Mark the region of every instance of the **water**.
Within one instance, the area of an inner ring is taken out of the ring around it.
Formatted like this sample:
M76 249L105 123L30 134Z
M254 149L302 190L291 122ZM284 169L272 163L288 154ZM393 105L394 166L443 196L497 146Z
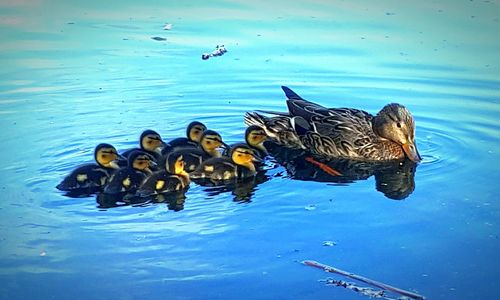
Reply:
M176 1L140 3L123 1L113 3L30 0L0 3L0 108L1 142L0 294L2 299L235 299L364 299L355 292L319 282L329 275L299 263L310 259L424 295L429 299L493 299L500 296L497 256L500 250L498 188L500 85L499 1L427 1L414 4L393 2L307 1L292 4L286 1ZM257 185L235 189L208 188L192 184L183 203L161 203L103 208L91 197L67 198L55 189L56 184L78 164L91 160L94 145L105 141L123 150L135 145L141 131L149 127L160 132L166 140L183 135L186 124L196 119L219 131L227 142L242 141L244 112L256 109L282 110L286 107L280 85L287 85L303 97L330 107L356 107L375 113L387 102L400 102L409 108L416 119L418 148L424 159L414 172L414 190L398 202L377 191L375 177L345 183L321 182L294 178L282 167L269 162L265 180ZM203 61L200 54L213 51L217 44L225 44L228 53ZM171 30L162 30L166 22L174 24Z

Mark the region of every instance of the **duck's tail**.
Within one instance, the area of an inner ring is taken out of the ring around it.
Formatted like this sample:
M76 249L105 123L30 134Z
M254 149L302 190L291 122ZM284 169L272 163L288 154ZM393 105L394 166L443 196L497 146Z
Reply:
M287 147L300 149L304 147L301 142L294 129L293 124L291 124L291 120L294 119L287 116L281 116L267 117L260 114L256 112L247 112L245 116L245 124L249 126L254 125L261 127L266 133L271 140L278 144L287 146Z
M276 139L277 137L278 130L275 125L271 120L271 118L262 115L256 112L248 112L245 114L244 121L247 126L249 126L254 125L259 127L262 128L271 139Z
M265 128L266 126L266 119L268 119L268 118L256 112L247 112L244 117L244 121L247 126L249 126L253 125L258 126L262 128Z

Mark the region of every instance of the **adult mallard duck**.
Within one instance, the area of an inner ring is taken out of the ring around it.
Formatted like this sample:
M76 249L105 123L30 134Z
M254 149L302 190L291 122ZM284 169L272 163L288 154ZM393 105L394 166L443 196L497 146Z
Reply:
M287 87L282 87L288 99L287 103L288 113L268 112L276 116L267 117L255 112L246 113L245 120L246 125L256 125L263 128L272 141L283 146L296 149L305 149L315 155L326 158L344 158L371 161L385 161L402 159L406 157L415 162L421 161L415 142L415 122L410 112L402 104L392 103L385 106L374 116L365 111L351 108L327 108L304 99Z

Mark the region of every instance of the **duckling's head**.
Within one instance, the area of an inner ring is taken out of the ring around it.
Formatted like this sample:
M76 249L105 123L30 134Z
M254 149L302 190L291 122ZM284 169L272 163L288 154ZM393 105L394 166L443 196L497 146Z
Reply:
M392 141L400 145L408 158L414 162L418 162L422 159L418 152L415 142L415 122L409 110L400 104L393 103L385 106L373 119L373 131L381 137Z
M172 174L183 175L187 175L187 173L185 170L185 164L184 159L182 154L176 152L172 152L174 153L169 154L166 160L166 164L165 167L168 172Z
M230 154L232 161L236 164L244 166L254 171L256 170L255 167L254 162L257 162L261 160L255 156L254 150L250 148L247 144L241 143L240 143L233 146Z
M156 131L150 130L146 130L141 134L140 138L140 142L141 148L147 151L154 152L161 154L161 151L165 145L161 137Z
M222 141L222 136L221 138L220 134L215 131L211 130L206 130L202 135L200 142L200 145L204 151L215 157L219 157L221 156L220 152L217 151L217 149L223 147L228 149L228 145Z
M154 160L154 158L150 155L142 151L137 150L132 152L131 152L128 157L128 166L136 170L149 173L152 173L151 169L149 168L154 165L155 165Z
M106 143L102 143L98 145L97 145L94 152L94 158L97 163L101 166L107 168L111 168L118 169L119 167L117 160L122 157L118 154L116 148L111 145Z
M266 149L263 144L265 140L266 141L268 136L267 135L264 130L260 127L255 125L248 126L245 132L245 140L247 144L253 147L261 150L267 153L267 149Z
M203 123L196 121L192 121L187 127L187 131L186 133L189 140L199 143L201 139L203 132L207 130L207 128Z

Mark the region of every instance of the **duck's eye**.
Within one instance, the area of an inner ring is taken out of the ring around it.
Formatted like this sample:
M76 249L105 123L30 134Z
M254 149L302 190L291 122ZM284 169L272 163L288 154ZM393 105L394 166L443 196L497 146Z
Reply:
M399 122L395 124L397 125L396 126L399 128L403 127L402 126L400 122Z

